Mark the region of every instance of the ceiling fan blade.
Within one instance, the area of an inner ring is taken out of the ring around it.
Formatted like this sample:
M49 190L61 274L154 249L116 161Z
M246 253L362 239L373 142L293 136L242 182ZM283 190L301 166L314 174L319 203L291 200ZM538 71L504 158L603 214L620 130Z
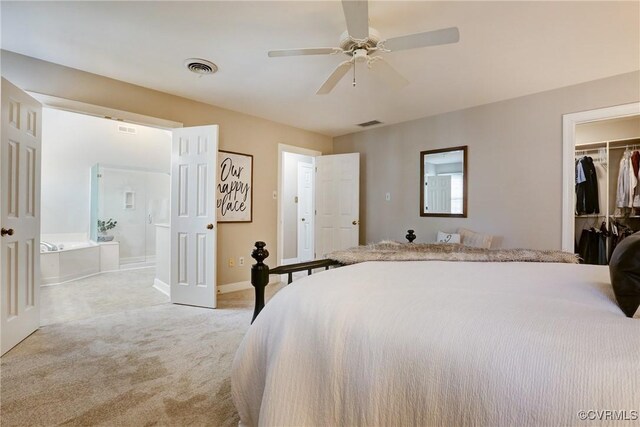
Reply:
M344 51L339 48L309 48L291 49L273 50L268 52L268 57L300 56L303 55L324 55L329 54L340 53Z
M337 84L351 68L353 62L349 61L345 61L339 65L332 73L318 90L315 94L320 95L328 94Z
M372 63L372 69L374 73L378 75L390 85L394 88L399 89L409 84L409 81L405 78L387 62L381 57L376 57L375 62Z
M396 51L444 44L455 43L459 41L459 31L457 27L452 27L443 29L413 34L391 38L382 43L385 48L391 51Z
M369 37L368 8L368 2L365 0L342 0L343 10L345 15L348 33L352 38L356 39L363 40Z

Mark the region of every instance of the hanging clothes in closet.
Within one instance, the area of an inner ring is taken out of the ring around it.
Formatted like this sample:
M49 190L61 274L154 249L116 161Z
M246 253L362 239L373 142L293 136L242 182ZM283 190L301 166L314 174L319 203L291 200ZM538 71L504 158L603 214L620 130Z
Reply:
M576 188L576 211L577 215L596 214L600 214L598 190L598 179L594 162L592 157L585 156L576 160L575 166Z
M632 153L629 149L624 151L620 164L616 196L616 207L621 209L640 208L640 193L638 187L638 175L640 163L640 153L636 151Z
M578 246L578 254L580 258L580 263L586 264L603 265L608 265L608 256L606 246L606 240L609 235L605 222L602 222L600 229L591 228L583 230L580 239Z
M627 237L635 233L637 231L624 224L616 220L612 217L610 220L610 237L609 252L608 256L610 260L610 258L617 245L621 242Z
M632 166L636 184L634 194L632 205L633 208L636 208L636 213L640 208L640 185L638 185L640 182L639 167L640 169L640 152L634 151L631 157L631 162Z

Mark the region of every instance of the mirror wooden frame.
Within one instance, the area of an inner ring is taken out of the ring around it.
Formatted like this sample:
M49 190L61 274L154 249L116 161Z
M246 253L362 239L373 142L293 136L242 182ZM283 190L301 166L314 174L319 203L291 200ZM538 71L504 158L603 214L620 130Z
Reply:
M468 193L467 182L468 159L467 152L467 145L463 146L451 147L441 149L421 151L420 154L420 197L419 208L421 217L451 217L466 218L467 216ZM424 189L425 185L424 170L424 161L426 156L429 155L454 151L459 151L463 151L463 210L462 214L442 213L425 213L423 207L424 207L425 193Z

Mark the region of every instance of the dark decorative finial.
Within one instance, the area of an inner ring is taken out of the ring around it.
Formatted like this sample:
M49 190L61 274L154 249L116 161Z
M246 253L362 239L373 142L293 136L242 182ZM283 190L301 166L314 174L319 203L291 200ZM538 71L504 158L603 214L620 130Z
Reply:
M257 262L257 264L263 264L263 262L269 255L269 253L267 249L265 249L266 243L262 241L257 241L255 244L255 249L252 251L251 255Z
M414 234L414 230L410 229L411 230L407 230L407 233L409 233L405 236L409 243L413 243L417 236Z

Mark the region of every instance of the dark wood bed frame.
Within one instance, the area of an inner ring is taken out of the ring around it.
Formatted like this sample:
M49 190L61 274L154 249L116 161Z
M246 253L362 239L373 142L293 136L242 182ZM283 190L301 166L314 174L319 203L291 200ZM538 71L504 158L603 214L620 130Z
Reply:
M264 292L265 288L269 283L269 274L279 275L288 274L288 284L292 283L293 279L293 273L307 270L308 275L312 274L314 269L323 268L327 270L331 267L338 267L344 265L334 260L325 259L310 261L299 263L280 266L271 269L263 262L269 255L265 242L261 241L257 241L251 255L257 262L251 266L251 283L255 289L255 304L254 313L251 322L252 324L264 306ZM417 238L413 230L408 230L406 238L410 244Z

